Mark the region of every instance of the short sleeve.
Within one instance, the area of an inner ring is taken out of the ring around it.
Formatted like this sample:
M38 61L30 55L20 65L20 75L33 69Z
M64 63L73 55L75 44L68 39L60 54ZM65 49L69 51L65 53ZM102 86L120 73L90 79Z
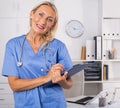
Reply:
M58 52L58 62L61 63L64 67L64 69L65 71L69 69L73 66L73 64L68 51L65 45L66 44L63 44L59 47Z
M6 45L5 53L4 58L2 71L2 75L5 76L18 76L18 71L15 59L15 52L14 48L15 50L15 46L13 43L12 44L10 40Z

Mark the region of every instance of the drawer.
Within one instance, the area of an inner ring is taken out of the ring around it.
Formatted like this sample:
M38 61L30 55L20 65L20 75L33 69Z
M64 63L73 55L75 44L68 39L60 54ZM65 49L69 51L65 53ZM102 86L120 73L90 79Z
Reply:
M12 94L13 93L10 87L9 88L9 84L0 84L0 94L5 93L11 93Z
M13 95L11 94L0 94L0 106L3 105L13 105L14 103ZM3 108L5 107L0 107Z
M1 75L0 76L0 82L3 83L8 83L8 78ZM1 74L1 73L0 72L0 74Z
M14 108L14 105L0 105L0 108Z

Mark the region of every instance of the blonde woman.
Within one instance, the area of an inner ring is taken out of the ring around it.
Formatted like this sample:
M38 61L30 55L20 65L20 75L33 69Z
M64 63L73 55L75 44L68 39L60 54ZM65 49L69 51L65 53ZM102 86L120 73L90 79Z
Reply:
M56 6L49 2L45 2L41 4L40 4L33 9L30 13L30 29L29 33L20 36L12 39L8 41L6 45L6 49L4 61L2 74L8 77L9 84L11 88L13 91L15 104L15 108L66 108L66 103L64 94L62 88L69 89L72 85L72 80L71 78L67 78L67 72L64 73L64 75L61 75L61 72L67 70L72 67L72 62L67 50L65 44L63 43L59 40L54 38L54 33L57 26L58 18Z

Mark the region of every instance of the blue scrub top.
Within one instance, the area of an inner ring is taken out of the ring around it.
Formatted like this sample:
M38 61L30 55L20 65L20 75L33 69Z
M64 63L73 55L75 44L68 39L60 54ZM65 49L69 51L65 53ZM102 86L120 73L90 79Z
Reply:
M49 43L45 48L39 48L38 52L36 53L35 54L27 39L25 39L22 52L22 58L23 65L20 67L17 66L17 63L20 57L22 43L25 37L25 35L23 35L18 37L17 37L10 40L6 45L6 49L3 66L2 74L5 76L16 76L23 79L30 78L35 78L43 76L47 74L52 64L61 63L64 67L65 70L67 70L73 66L71 59L69 55L66 47L65 44L60 41L56 39L54 39L51 41ZM32 89L28 90L21 91L17 92L14 92L15 108L66 108L66 103L64 94L61 86L57 84L53 84L52 82L49 82L47 83Z

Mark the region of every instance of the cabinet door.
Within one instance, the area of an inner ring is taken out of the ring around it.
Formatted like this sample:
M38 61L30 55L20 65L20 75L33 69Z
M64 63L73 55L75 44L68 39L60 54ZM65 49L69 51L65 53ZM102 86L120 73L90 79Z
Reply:
M16 20L14 19L0 19L0 38L1 36L0 42L1 46L0 44L0 74L2 72L3 60L4 59L5 45L9 39L15 37L16 35ZM0 77L0 82L7 82L7 79L1 76Z
M16 35L19 36L23 34L27 34L29 32L30 24L29 18L19 18L17 19L16 20Z
M0 0L0 17L16 17L16 12L17 6L16 8L17 4L16 6L16 0Z
M14 108L14 105L0 105L1 108Z
M0 94L6 94L4 93L8 94L12 94L12 91L10 87L9 88L9 84L0 84Z
M64 91L66 98L74 97L77 96L85 94L84 93L84 71L79 73L78 73L72 77L74 84L73 85L69 90L65 89L64 90Z
M11 94L0 94L0 105L13 105L14 103L13 95Z
M120 11L119 13L120 7L120 0L103 0L103 17L120 17Z
M4 19L0 19L0 34L1 38L0 43L1 43L0 48L0 72L2 72L3 58L4 58L5 46L8 40L14 37L24 34L28 33L29 27L29 18L17 18L19 19L9 18L11 19L8 18ZM4 78L0 76L0 82L6 82L8 81Z
M17 17L29 17L29 14L33 7L34 7L40 3L40 2L44 0L18 0L16 1L17 3Z
M42 1L44 0L0 0L0 17L28 17L31 9L36 5L37 5Z

